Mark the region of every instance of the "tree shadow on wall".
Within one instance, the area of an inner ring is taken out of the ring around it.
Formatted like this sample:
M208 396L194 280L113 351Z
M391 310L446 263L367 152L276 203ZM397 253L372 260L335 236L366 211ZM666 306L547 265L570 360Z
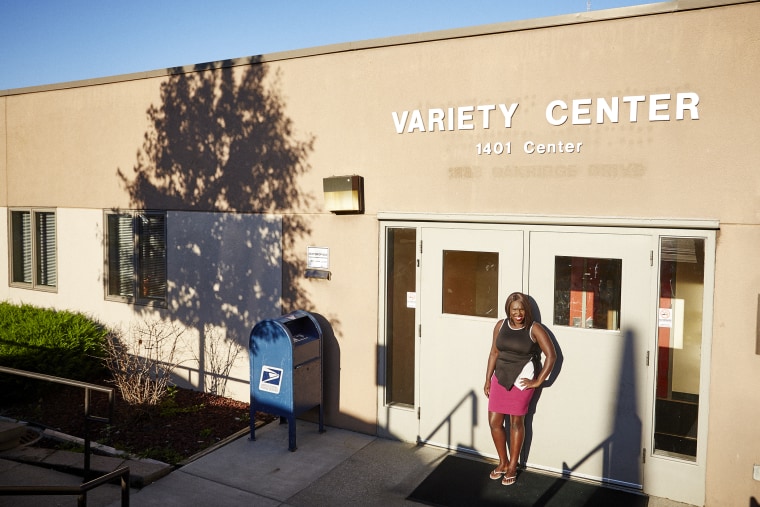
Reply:
M252 57L247 65L200 64L190 73L178 68L160 87L161 102L148 108L149 125L132 172L117 170L135 209L166 210L167 317L198 331L202 365L204 330L208 326L225 329L225 337L247 351L249 331L256 322L297 308L309 310L312 306L297 285L305 263L293 255L293 245L310 233L309 223L299 211L308 209L314 198L299 189L299 178L311 169L307 161L315 140L311 134L300 140L285 112L285 103L279 92L279 74L269 78L267 65ZM153 315L152 308L135 306L137 314Z

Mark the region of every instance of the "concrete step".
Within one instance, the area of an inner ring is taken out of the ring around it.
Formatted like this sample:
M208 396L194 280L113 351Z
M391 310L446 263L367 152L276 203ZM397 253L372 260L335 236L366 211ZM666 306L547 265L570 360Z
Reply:
M25 464L0 458L0 487L27 487L34 488L57 487L80 487L83 481L81 477L45 468ZM7 507L43 507L76 506L78 501L77 495L4 495L0 496L0 506ZM86 495L86 507L121 507L121 486L117 483L107 483L99 486L89 491ZM130 497L136 494L138 490L130 488ZM131 505L135 506L140 504L132 500Z
M80 438L67 435L48 429L39 429L29 425L25 422L0 417L0 459L12 461L34 467L50 469L84 478L84 454L80 452L45 448L33 446L37 441L44 437L84 447L84 441ZM106 446L93 442L91 447L99 453L90 455L90 471L93 476L100 476L126 466L130 471L130 487L141 488L170 473L174 469L171 465L151 459L139 459Z
M2 451L15 448L28 442L32 439L39 438L39 432L36 431L30 428L24 423L0 420L0 451Z
M0 459L16 462L36 467L51 469L84 478L84 454L80 452L58 450L27 446L21 446L13 449L0 452ZM130 487L139 489L169 474L174 469L171 465L153 460L132 458L91 455L90 460L90 471L93 477L101 476L123 467L128 467L130 472Z

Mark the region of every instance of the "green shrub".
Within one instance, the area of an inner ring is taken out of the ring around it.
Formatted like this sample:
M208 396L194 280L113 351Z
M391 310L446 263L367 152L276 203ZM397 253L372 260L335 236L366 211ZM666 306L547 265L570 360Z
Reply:
M15 305L5 302L0 302L0 365L13 368L82 381L89 381L101 378L105 371L103 362L105 337L108 331L103 325L80 313L39 308L29 305ZM1 375L0 380L5 382L9 375Z

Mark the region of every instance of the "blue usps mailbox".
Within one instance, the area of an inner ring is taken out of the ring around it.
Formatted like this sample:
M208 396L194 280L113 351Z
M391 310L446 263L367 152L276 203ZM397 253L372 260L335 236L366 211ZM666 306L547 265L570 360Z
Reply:
M279 318L263 320L255 325L251 332L249 345L251 374L250 379L250 438L255 441L255 411L263 412L278 416L288 422L289 450L296 451L296 417L306 411L319 406L319 431L324 433L324 421L322 374L322 331L314 317L306 311L298 310Z

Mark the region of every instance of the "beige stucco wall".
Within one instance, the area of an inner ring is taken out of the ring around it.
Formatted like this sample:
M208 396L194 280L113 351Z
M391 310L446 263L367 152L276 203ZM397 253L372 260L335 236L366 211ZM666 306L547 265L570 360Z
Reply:
M9 299L9 285L8 281L9 273L9 269L0 269L0 300L4 301ZM7 208L0 207L0 233L1 237L6 238L8 237L8 233L7 222L8 224ZM4 266L8 266L9 264L8 250L9 249L0 247L0 262ZM3 244L4 247L7 245Z
M0 97L0 238L7 238L7 202L8 190L6 150L7 144L6 118L5 111L7 99L4 97ZM0 300L4 300L8 299L8 269L0 269ZM0 247L0 265L4 266L8 266L8 249Z
M720 133L750 131L756 123L752 105L753 72L736 62L751 62L758 55L754 35L756 5L711 10L541 29L313 57L279 63L283 76L283 93L288 99L288 111L301 129L317 133L312 176L314 183L326 173L359 172L372 179L366 186L368 210L423 210L433 212L493 212L672 217L718 217L727 222L754 222L756 199L716 199L716 195L736 194L736 182L755 181L754 152L742 136L723 137ZM649 122L641 105L637 124L627 121L627 109L621 107L621 121L617 124L550 127L544 117L545 108L554 99L564 100L696 91L700 97L700 120ZM396 134L391 112L465 105L495 104L519 102L511 129L500 129ZM580 154L526 155L520 147L526 142L584 142ZM512 140L512 156L476 156L476 143ZM712 178L707 185L699 176L709 177L719 168L730 169L731 178ZM311 90L322 90L317 105ZM505 190L517 190L504 199Z
M758 438L756 421L760 418L760 400L754 388L760 384L760 355L755 354L757 336L758 298L760 283L760 271L753 266L752 256L760 247L760 228L729 224L722 226L717 243L716 281L714 305L714 334L712 350L712 368L710 380L710 409L707 466L707 506L728 506L748 504L750 495L760 500L760 482L753 480L753 466L760 463L760 442Z
M290 212L306 221L306 229L284 252L304 264L307 246L329 246L332 280L310 280L292 274L298 296L333 325L325 359L329 423L373 433L376 415L378 300L378 212L526 214L597 217L702 218L719 220L714 305L712 358L708 447L707 506L747 505L749 496L760 498L760 482L752 481L752 463L760 463L760 440L753 434L754 421L760 420L760 397L751 386L760 385L760 356L754 354L759 270L753 261L760 239L758 109L760 3L687 11L703 2L677 2L684 10L654 15L577 23L570 17L528 25L517 23L456 37L454 32L428 42L411 43L424 37L268 57L269 63L255 67L266 71L265 90L276 99L290 122L294 139L314 141L305 159L308 169L298 178L300 206L284 206L286 231ZM158 74L57 89L42 89L0 97L0 182L0 206L48 206L89 209L95 221L104 208L133 206L116 172L130 175L149 125L148 107L161 105L160 87L168 77ZM476 111L472 130L397 133L392 113L518 102L511 129L501 128L498 110L491 114L491 128L485 130ZM544 112L552 100L591 99L621 97L620 123L596 124L593 104L590 125L549 125ZM699 94L699 119L674 120L671 99L670 120L651 122L642 104L637 122L630 122L622 96L683 93ZM366 214L355 216L333 216L322 209L322 178L355 173L365 177ZM538 155L523 152L525 143L583 142L580 152ZM511 155L478 155L476 145L511 141ZM253 203L232 206L243 212L272 212ZM55 295L44 294L39 300L58 306ZM239 66L235 73L242 76L250 67Z
M146 112L148 106L158 101L158 88L155 82L141 80L98 86L89 86L7 97L8 135L8 206L109 207L129 207L129 201L116 176L118 169L130 174L136 163L135 157L148 124Z
M335 217L327 215L316 218L311 222L312 233L294 246L294 251L305 259L308 246L330 247L330 280L314 279L304 280L301 285L313 311L325 317L333 329L325 329L326 334L332 332L334 337L327 335L324 342L325 365L326 416L332 424L374 434L377 417L376 391L377 387L377 336L378 322L377 273L378 229L376 219L366 216L347 216Z
M4 97L0 97L0 207L7 206L7 198L8 194L7 183L7 144L5 141L7 140L6 129L6 114L5 114L7 99Z

